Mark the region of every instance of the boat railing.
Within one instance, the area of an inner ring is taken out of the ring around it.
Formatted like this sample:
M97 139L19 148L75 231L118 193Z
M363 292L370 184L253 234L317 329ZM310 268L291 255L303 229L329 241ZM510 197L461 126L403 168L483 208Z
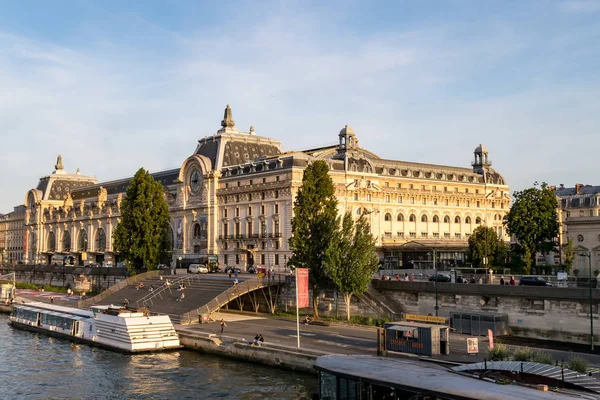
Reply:
M180 324L190 324L197 323L201 315L205 314L209 315L221 309L225 305L233 300L253 291L267 287L281 285L283 282L267 279L250 279L241 282L229 288L204 305L194 310L180 315Z
M171 280L167 281L160 287L153 290L146 295L139 299L137 302L138 307L145 307L149 305L154 305L154 301L158 296L162 301L163 297L163 293L167 291L172 294L173 287L182 284L184 287L187 282L188 286L194 279L199 280L199 275L187 275L180 278Z
M149 271L129 277L113 285L106 290L99 294L91 298L83 300L78 301L77 306L79 308L86 308L93 305L97 304L114 293L130 285L138 283L141 281L153 278L161 275L162 271L158 270Z

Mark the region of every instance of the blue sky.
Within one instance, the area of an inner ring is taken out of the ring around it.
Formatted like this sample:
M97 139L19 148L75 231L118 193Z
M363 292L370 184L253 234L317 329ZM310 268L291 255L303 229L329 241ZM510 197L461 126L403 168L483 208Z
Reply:
M539 181L572 186L576 183L600 184L595 165L600 144L600 0L530 1L277 1L54 1L0 1L0 213L22 203L27 190L36 186L39 178L52 172L57 154L62 154L67 171L78 169L103 181L132 175L140 167L156 170L178 167L194 150L197 140L218 130L225 104L231 104L238 128L245 130L254 124L257 134L278 139L287 151L334 143L344 124L354 127L361 145L384 158L470 167L473 149L481 142L488 148L495 168L503 174L514 191Z

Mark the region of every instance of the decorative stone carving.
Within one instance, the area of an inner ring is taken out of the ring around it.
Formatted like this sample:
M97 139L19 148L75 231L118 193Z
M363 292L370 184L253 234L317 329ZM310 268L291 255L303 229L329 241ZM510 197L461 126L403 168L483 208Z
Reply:
M102 209L104 206L104 205L108 198L107 191L104 187L100 187L99 189L98 198L98 208Z
M55 167L55 170L63 170L64 168L62 160L62 156L60 155L58 155L57 160Z
M229 104L228 103L224 112L224 118L221 122L221 126L224 128L232 128L235 126L235 122L232 118L232 112Z
M119 193L116 200L117 211L121 212L120 211L121 205L123 198L123 194L121 193Z
M68 213L68 209L69 211L73 206L73 200L70 193L68 193L63 205L64 209L65 209L65 213Z

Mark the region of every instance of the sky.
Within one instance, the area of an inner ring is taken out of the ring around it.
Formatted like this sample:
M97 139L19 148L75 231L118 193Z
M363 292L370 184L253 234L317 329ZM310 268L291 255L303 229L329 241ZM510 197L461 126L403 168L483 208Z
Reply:
M199 139L218 131L226 103L231 105L237 129L247 131L252 124L258 135L280 139L285 150L296 150L337 143L337 134L347 123L355 130L360 145L382 158L469 167L475 147L482 143L488 148L494 168L503 174L512 191L527 188L537 181L572 186L576 183L600 185L596 163L600 139L600 0L400 1L229 1L137 0L75 1L0 0L0 214L24 202L27 191L52 172L59 153L67 171L96 176L100 182L131 176L141 167L154 171L179 167L193 152Z

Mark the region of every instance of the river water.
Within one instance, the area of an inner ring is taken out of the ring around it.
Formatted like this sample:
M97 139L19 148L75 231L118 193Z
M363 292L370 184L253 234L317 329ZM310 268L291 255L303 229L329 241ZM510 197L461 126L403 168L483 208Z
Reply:
M0 313L0 399L309 399L316 390L316 377L258 365L221 358L186 350L151 354L126 355L47 336L14 329L7 325L8 316Z

